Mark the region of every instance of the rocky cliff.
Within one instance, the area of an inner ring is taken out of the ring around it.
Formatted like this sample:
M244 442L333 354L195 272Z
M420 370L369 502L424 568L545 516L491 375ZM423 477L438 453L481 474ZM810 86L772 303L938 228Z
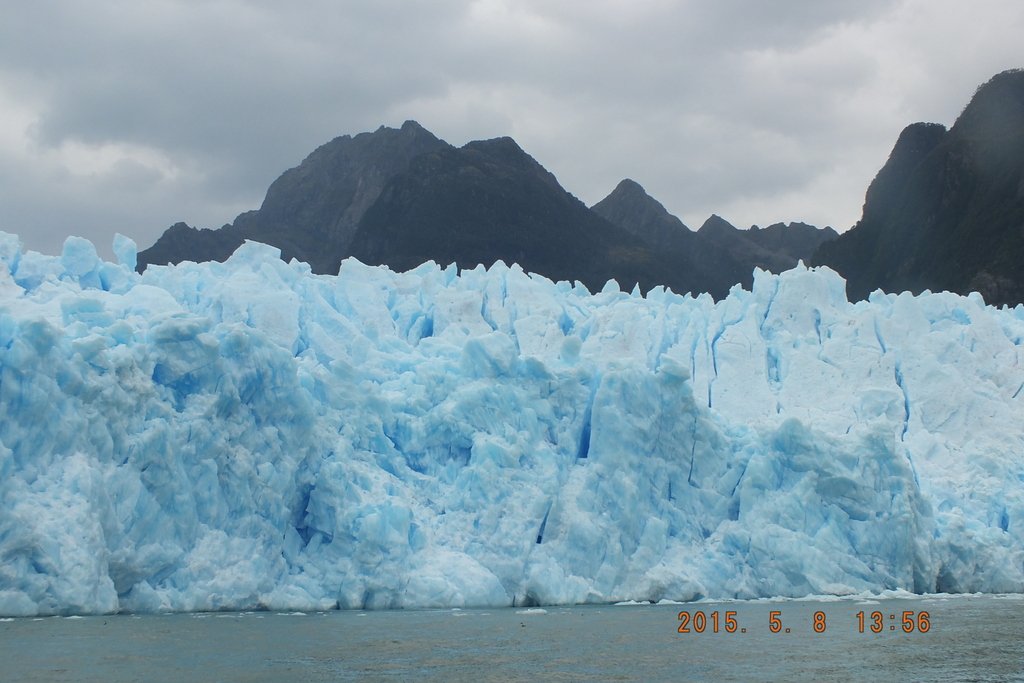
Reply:
M980 87L950 130L938 124L916 123L903 130L888 160L868 188L861 220L849 232L819 247L812 262L831 266L847 278L850 299L866 298L875 288L890 292L953 291L961 294L978 290L989 304L1015 304L1024 301L1024 70L1002 72Z

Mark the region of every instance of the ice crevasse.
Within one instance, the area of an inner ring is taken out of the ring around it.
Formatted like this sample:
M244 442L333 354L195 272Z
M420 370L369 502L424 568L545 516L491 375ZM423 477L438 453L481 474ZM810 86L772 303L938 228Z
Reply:
M16 236L0 233L0 615L31 615L184 610L457 607L841 594L898 589L919 592L1024 592L1024 308L987 308L980 296L881 294L851 305L842 278L826 268L756 273L751 293L736 287L722 302L662 290L623 292L611 281L600 293L525 273L516 265L459 271L429 263L403 274L346 260L337 276L319 276L264 244L247 242L226 262L135 269L135 244L119 235L114 243L119 263L103 262L87 240L69 237L60 257L24 251Z

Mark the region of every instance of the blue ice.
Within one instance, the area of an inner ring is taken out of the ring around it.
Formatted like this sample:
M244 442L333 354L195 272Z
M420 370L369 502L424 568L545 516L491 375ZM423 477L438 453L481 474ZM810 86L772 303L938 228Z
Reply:
M24 251L16 236L0 233L0 616L184 610L461 607L907 591L1024 592L1024 308L994 310L976 295L875 293L868 302L848 303L842 278L826 268L756 273L751 292L737 287L721 302L663 290L622 292L614 282L594 294L578 283L554 282L502 263L460 272L428 263L403 274L346 260L337 276L321 276L263 244L247 242L226 262L153 267L137 275L135 244L119 235L113 246L119 263L103 262L90 242L72 236L59 257Z

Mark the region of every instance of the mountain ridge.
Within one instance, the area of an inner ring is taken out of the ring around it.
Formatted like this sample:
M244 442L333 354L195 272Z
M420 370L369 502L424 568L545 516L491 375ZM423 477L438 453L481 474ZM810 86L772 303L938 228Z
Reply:
M818 249L811 263L831 266L846 278L850 300L866 298L875 288L889 292L947 290L963 294L977 290L990 305L1016 305L1024 300L1024 70L1002 71L980 87L950 129L938 124L914 123L903 130L888 159L867 190L862 218L852 229Z
M592 290L599 289L611 278L627 289L638 283L645 291L659 284L691 290L697 285L684 273L674 272L670 263L639 240L595 214L558 184L554 176L509 138L470 142L462 148L440 150L414 158L407 172L395 175L383 190L380 200L367 210L354 237L350 254L371 265L385 264L397 270L409 270L430 259L442 263L455 261L461 269L492 265L496 260L519 263L523 268L555 280L579 280Z
M336 273L342 259L350 256L403 271L429 260L470 268L502 260L552 279L580 280L590 289L601 289L610 278L627 290L639 285L644 292L660 284L678 292L707 293L720 300L735 283L750 287L754 266L779 272L797 264L787 250L799 249L791 238L777 238L778 245L759 243L716 216L723 225L692 232L633 180L623 180L610 195L590 209L564 189L553 175L509 137L472 141L459 149L439 139L414 121L406 121L399 130L382 126L372 133L340 136L314 150L296 167L287 170L271 185L260 208L240 214L233 223L216 230L198 229L177 222L151 247L139 253L138 268L182 261L224 260L247 239L280 247L284 259L296 258L309 263L315 273ZM835 232L811 229L830 237Z
M297 258L310 264L315 272L336 272L363 213L376 199L388 179L408 166L411 159L425 152L450 146L414 121L406 121L399 129L380 127L374 132L340 136L318 147L297 166L287 170L270 185L260 209L241 213L233 223L216 230L187 233L177 223L167 241L162 235L153 246L139 253L139 271L151 263L160 265L183 260L224 260L222 254L227 244L235 244L227 256L247 239L264 242L280 248L284 259ZM190 250L182 241L188 235L197 241Z
M676 217L668 213L662 204L646 193L641 185L630 179L625 179L605 198L593 206L593 210L642 240L651 248L674 255L675 259L690 270L701 284L701 290L710 293L716 299L724 298L732 286L739 284L749 289L753 281L753 270L758 267L776 273L792 268L800 261L808 262L819 244L838 235L831 227L819 229L803 223L775 224L764 229L754 226L747 230L740 230L716 214L712 214L697 231L692 231Z

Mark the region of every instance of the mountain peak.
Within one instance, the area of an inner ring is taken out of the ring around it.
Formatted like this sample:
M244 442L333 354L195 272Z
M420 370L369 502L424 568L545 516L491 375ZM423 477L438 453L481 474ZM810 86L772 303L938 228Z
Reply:
M409 119L404 121L399 128L393 128L382 124L376 130L371 133L367 132L358 134L356 137L363 136L375 136L379 134L386 135L390 133L402 132L409 133L427 133L431 135L423 126L413 119ZM352 136L344 135L340 138L349 138Z
M977 89L974 95L950 131L968 137L999 137L1019 135L1024 131L1024 69L1014 69L999 73Z
M868 188L861 220L849 231L818 248L813 263L828 265L844 276L851 300L865 297L877 288L889 292L953 291L962 294L978 290L989 304L1015 304L1024 300L1024 276L1019 268L1024 259L1024 160L1024 70L1004 71L983 84L948 131L936 124L915 123L903 130L886 163Z
M520 166L524 165L536 168L542 168L538 162L518 145L511 137L504 136L491 139L472 141L463 146L463 150L481 153L489 157Z
M620 196L651 197L640 184L630 178L625 178L618 184L609 196Z
M195 243L190 244L181 228L166 233L149 249L139 253L139 271L149 264L177 263L182 260L208 259L223 260L247 238L280 247L284 259L297 258L310 264L316 273L336 273L363 213L374 203L388 179L407 168L412 159L428 152L452 147L410 119L398 129L382 126L373 132L339 136L315 149L299 165L284 172L269 188L259 210L241 213L233 223L219 230L187 233Z
M483 149L492 152L501 152L519 155L525 155L526 153L518 144L514 139L508 136L503 136L495 138L471 141L465 145L466 148L475 149Z
M698 233L707 235L712 234L719 234L740 231L735 226L716 214L712 214L702 225L698 230Z
M623 179L608 196L593 206L592 210L610 222L623 228L640 239L649 246L656 249L681 248L680 241L693 234L677 217L669 213L662 204L648 194L641 185L630 179Z

